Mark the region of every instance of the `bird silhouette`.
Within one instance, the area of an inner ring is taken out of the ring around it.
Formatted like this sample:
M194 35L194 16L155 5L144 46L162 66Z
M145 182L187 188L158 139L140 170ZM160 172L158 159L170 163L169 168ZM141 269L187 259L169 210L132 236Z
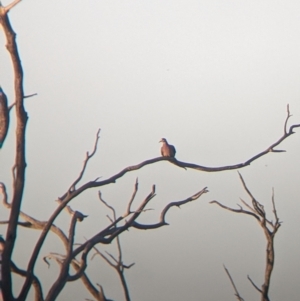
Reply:
M162 138L159 142L163 143L162 144L161 151L161 155L164 157L175 157L176 151L175 147L172 145L168 144L167 140L164 138Z

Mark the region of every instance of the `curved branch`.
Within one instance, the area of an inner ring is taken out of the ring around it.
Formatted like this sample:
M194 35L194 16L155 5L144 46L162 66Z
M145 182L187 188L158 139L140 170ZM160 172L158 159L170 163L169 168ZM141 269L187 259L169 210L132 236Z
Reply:
M98 290L97 289L92 283L86 274L87 273L83 273L81 277L81 279L87 289L94 298L99 301L106 301L106 299L104 293L102 289ZM79 263L74 260L73 259L72 264L73 268L77 271L78 271L80 267Z
M160 216L160 220L158 223L149 225L141 224L135 221L133 222L132 227L143 230L153 229L158 228L169 224L165 221L165 217L167 213L170 208L175 206L180 207L180 206L193 201L197 199L203 194L208 192L207 187L203 188L203 189L192 196L184 200L175 202L172 202L166 205L166 206L162 211Z
M35 301L42 301L44 300L43 295L42 287L40 282L37 276L33 275L33 286L35 290ZM27 272L18 268L14 262L11 262L11 268L13 272L23 277L25 277L27 276Z
M66 255L63 261L61 267L60 272L56 280L51 287L46 298L46 300L56 300L57 297L63 288L66 282L71 276L69 276L69 272L70 266L72 262L73 257L72 256L73 247L74 243L75 229L77 221L81 221L82 219L82 214L76 211L75 211L72 217L70 225L69 232L67 251ZM81 278L86 267L87 266L84 266L83 271L80 275Z
M123 177L126 173L140 169L147 165L153 164L157 162L164 161L168 161L179 167L194 169L199 171L210 172L216 172L243 168L250 165L254 161L263 156L271 152L282 152L274 149L274 148L283 142L287 138L291 135L294 134L293 129L300 127L300 124L295 124L290 127L289 131L284 133L284 135L266 149L242 163L237 164L218 167L209 167L198 165L193 163L183 162L171 157L159 157L147 160L144 161L136 165L126 167L118 173L114 175L107 179L100 181L91 181L85 184L78 189L78 194L85 190L91 188L103 186L116 182L119 178ZM67 196L67 193L60 198L63 199Z

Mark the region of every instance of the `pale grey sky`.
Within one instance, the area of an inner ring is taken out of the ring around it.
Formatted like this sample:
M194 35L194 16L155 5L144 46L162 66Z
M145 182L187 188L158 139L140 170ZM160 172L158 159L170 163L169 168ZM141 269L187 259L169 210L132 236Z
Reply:
M97 128L102 128L98 152L88 169L85 180L109 176L128 166L159 155L159 139L164 137L177 147L177 159L207 166L221 166L245 161L277 140L283 132L287 102L293 115L291 123L300 123L300 1L242 1L238 0L106 1L39 1L24 0L10 14L12 24L16 32L25 73L25 90L27 94L38 93L37 97L26 100L29 119L27 134L27 158L28 164L25 195L23 210L35 216L47 219L57 204L53 201L65 192L80 170L86 151L92 149ZM246 278L248 274L260 286L264 272L265 245L262 232L255 220L245 216L236 215L209 204L210 200L218 200L229 206L236 206L240 197L247 198L241 187L236 170L211 174L180 169L164 161L128 175L112 186L102 188L104 198L117 207L120 215L131 194L135 179L139 178L140 186L137 201L149 194L152 184L157 184L157 196L149 207L157 209L145 214L144 221L156 221L161 208L168 202L182 199L207 186L210 192L196 202L169 212L168 219L170 226L153 231L130 231L121 237L125 262L137 264L126 274L133 301L175 300L234 300L234 293L223 269L223 263L229 268L243 297L248 300L258 300L258 295ZM298 283L300 275L299 200L299 148L299 131L280 146L287 153L269 154L241 171L252 193L270 210L272 187L275 188L278 215L284 222L276 237L276 260L270 295L273 301L298 301L300 292ZM74 207L90 217L78 227L77 242L82 241L106 224L106 210L97 199L97 189L87 193L74 202ZM121 287L113 271L97 258L92 261L88 270L94 282L103 284L107 296L118 301L123 299ZM8 96L12 96L12 72L2 32L0 38L0 83ZM0 156L0 179L9 183L13 158L14 136L13 122L8 137ZM78 284L73 284L64 291L59 300L69 300L72 287L74 301L90 297ZM37 269L46 282L53 278L57 269L54 263L49 270L42 262ZM15 255L17 263L24 264L28 255L20 241ZM48 246L61 251L60 242L51 236ZM57 223L67 229L69 218L65 212ZM33 241L38 236L23 230ZM0 217L6 217L7 211L0 209ZM102 249L114 251L113 246ZM45 247L44 256L50 249Z

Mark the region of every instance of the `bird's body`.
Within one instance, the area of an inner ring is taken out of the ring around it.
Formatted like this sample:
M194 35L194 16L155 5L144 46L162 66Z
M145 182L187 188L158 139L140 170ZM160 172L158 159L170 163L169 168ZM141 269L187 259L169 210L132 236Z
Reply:
M161 151L161 155L164 157L175 157L176 151L175 147L172 145L168 144L167 140L164 138L163 138L158 142L162 142L163 146L162 144Z
M9 110L7 102L7 98L0 85L0 148L1 148L6 137L8 129L9 123Z

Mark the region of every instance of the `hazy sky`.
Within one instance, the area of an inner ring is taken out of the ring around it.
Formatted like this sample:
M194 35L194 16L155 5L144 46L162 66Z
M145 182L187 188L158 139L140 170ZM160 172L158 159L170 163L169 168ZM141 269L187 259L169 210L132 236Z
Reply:
M16 33L25 74L25 94L38 93L37 97L26 99L26 106L29 116L27 135L27 175L23 211L46 220L57 205L54 200L64 193L79 173L86 151L92 149L97 129L102 128L98 152L90 165L83 182L99 177L105 178L128 166L160 155L159 139L163 137L176 146L178 159L207 166L219 166L240 163L268 147L281 136L288 102L292 114L291 123L300 123L300 1L212 0L185 1L173 0L65 1L25 0L11 11L10 18ZM166 162L160 162L127 175L115 184L102 189L103 197L123 214L137 176L140 184L136 205L150 192L152 184L156 184L157 196L148 207L156 210L146 212L141 221L156 222L160 211L167 202L184 199L207 186L210 192L195 202L170 211L167 219L171 226L151 231L139 231L133 229L121 236L125 263L137 263L126 274L133 301L180 300L230 301L235 299L233 290L223 268L223 263L228 267L242 296L247 300L259 300L259 296L247 279L248 274L260 287L264 275L265 243L262 230L253 218L228 212L208 202L218 200L229 206L236 206L240 197L247 200L236 171L209 173L184 170ZM300 133L294 134L279 147L287 153L269 154L241 171L250 189L271 214L271 193L274 186L278 214L283 223L276 237L276 260L270 294L272 301L299 301L300 253L299 221L300 203L299 170ZM97 189L86 193L73 203L73 207L90 216L78 226L76 241L82 242L108 223L105 216L109 213L97 199ZM88 272L94 283L101 283L108 297L117 301L124 300L117 276L100 258L95 258L89 265ZM4 36L0 34L0 83L12 103L13 88L11 64L6 50ZM0 179L9 185L14 155L14 120L5 145L0 154ZM63 300L82 300L91 296L77 283L68 286L58 299ZM14 260L23 267L32 248L23 241L18 242ZM54 262L49 270L41 260L37 270L46 283L45 291L58 270ZM49 251L62 251L59 240L51 235L42 256ZM64 212L56 223L67 230L70 217ZM25 235L32 244L37 238L37 234L22 230L18 236ZM100 246L103 250L116 251L114 246ZM1 208L0 217L4 219L8 212Z

